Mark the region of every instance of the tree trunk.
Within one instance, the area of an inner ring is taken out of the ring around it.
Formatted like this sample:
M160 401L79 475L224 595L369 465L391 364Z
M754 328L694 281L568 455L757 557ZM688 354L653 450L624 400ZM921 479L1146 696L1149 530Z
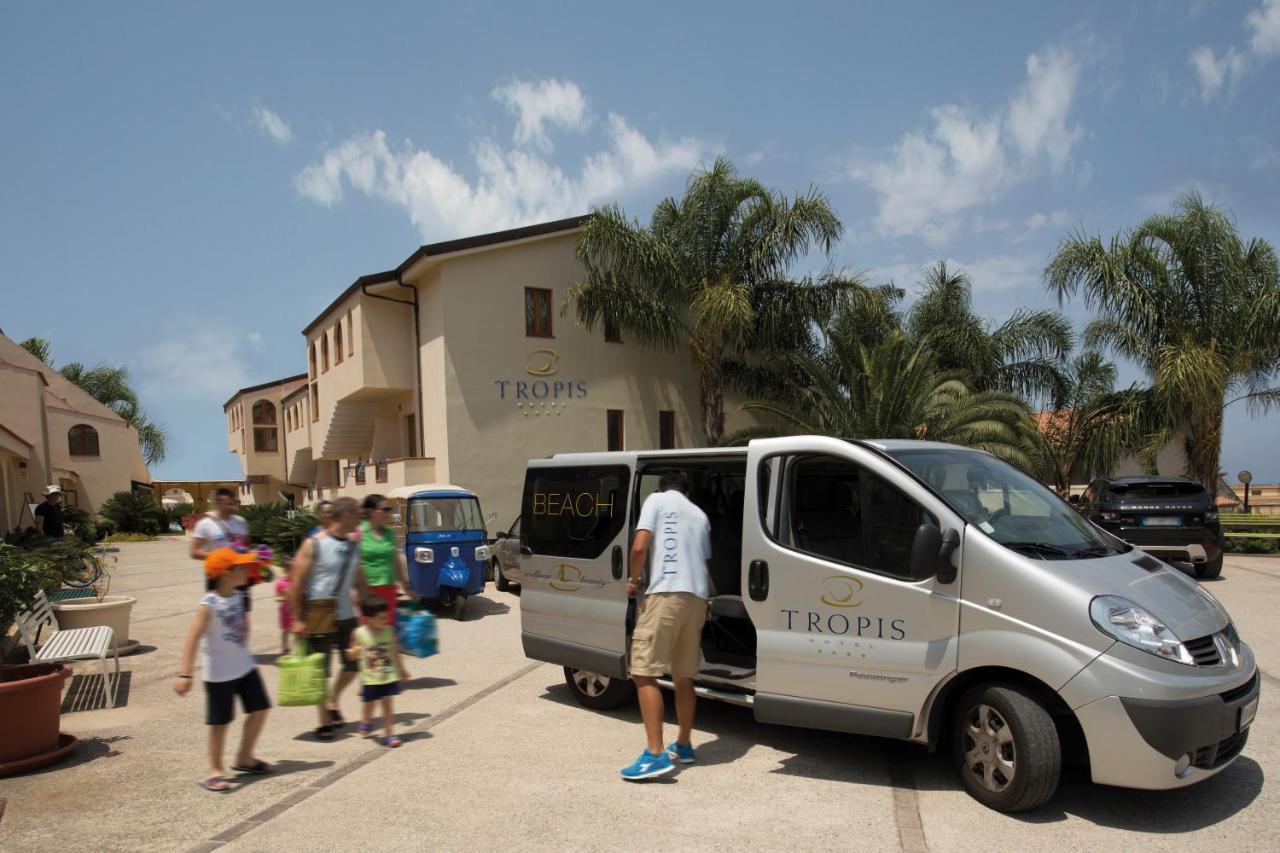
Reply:
M700 366L700 399L703 430L707 447L718 445L723 437L725 420L724 411L724 403L720 368L719 363Z
M1217 496L1223 424L1223 407L1219 405L1202 416L1193 419L1189 429L1193 445L1190 462L1192 474L1207 490L1211 500Z

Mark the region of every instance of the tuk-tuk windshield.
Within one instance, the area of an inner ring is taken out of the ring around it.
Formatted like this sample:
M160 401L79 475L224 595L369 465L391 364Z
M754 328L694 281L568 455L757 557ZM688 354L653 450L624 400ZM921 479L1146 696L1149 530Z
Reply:
M410 533L484 530L485 526L481 517L478 500L473 497L436 497L410 500L408 529Z
M926 482L970 523L1007 548L1039 559L1074 559L1100 557L1129 550L1124 544L1107 536L1039 481L1013 466L986 453L949 448L891 450L889 455Z

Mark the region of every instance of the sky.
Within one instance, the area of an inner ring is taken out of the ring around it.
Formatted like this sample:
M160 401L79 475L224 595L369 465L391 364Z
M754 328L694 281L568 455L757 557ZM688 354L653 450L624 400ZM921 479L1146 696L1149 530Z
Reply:
M1020 307L1056 307L1040 276L1059 239L1072 232L1110 235L1170 206L1192 188L1232 213L1244 235L1280 242L1280 0L1168 3L753 3L536 4L306 3L132 4L4 3L0 8L0 326L12 339L50 338L56 361L127 365L151 417L169 428L169 456L152 474L169 479L240 477L235 457L227 453L222 404L236 389L305 371L302 328L357 276L394 267L420 244L579 214L612 201L643 221L661 198L679 193L692 170L725 155L745 174L789 195L819 186L841 217L845 235L829 256L811 255L792 271L798 275L843 268L914 291L923 267L942 258L971 274L977 310L998 322ZM1239 404L1228 411L1222 467L1253 470L1257 482L1280 482L1280 413L1252 419ZM1062 308L1081 329L1089 315L1078 302Z

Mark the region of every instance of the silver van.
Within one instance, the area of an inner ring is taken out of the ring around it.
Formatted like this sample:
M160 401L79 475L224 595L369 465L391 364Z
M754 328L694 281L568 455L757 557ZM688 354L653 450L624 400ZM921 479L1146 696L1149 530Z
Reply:
M1034 808L1057 789L1063 757L1086 759L1095 783L1161 790L1189 785L1218 773L1241 753L1258 706L1259 679L1253 653L1240 639L1225 609L1193 580L1098 528L1040 482L989 454L963 447L919 441L857 441L801 436L751 441L749 448L560 455L528 463L522 505L522 641L527 657L562 665L573 696L587 707L609 708L632 698L627 649L635 608L624 592L627 552L640 506L666 470L683 469L693 482L692 498L712 520L712 597L697 695L748 707L759 721L901 739L951 750L965 787L981 803L1006 812Z

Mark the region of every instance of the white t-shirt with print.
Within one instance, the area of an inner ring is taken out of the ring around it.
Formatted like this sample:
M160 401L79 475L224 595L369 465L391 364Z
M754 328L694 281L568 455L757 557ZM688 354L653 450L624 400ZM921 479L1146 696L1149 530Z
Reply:
M677 490L671 489L648 496L641 509L636 529L650 531L653 537L650 547L650 578L647 590L648 594L682 592L691 593L702 599L709 598L710 583L707 562L711 553L710 526L707 516L699 507Z
M223 682L238 679L256 667L247 645L247 629L243 596L238 594L225 597L211 591L201 599L201 605L209 609L208 620L201 641L201 649L203 656L204 680L211 682Z
M244 517L233 515L225 520L213 513L210 513L201 518L194 527L192 533L193 538L202 539L206 544L207 550L211 551L219 548L230 547L240 544L245 546L249 545L249 529Z

